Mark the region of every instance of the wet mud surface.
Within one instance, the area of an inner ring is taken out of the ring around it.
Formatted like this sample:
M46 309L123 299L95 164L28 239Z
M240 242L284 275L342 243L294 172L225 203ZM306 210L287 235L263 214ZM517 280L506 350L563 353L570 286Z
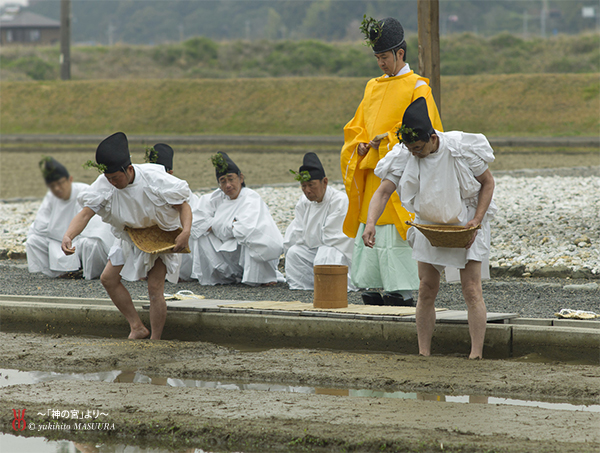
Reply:
M492 404L489 398L496 397L598 406L600 399L600 367L592 365L573 365L516 360L492 360L470 361L463 357L437 356L428 358L396 354L366 354L304 349L276 349L248 352L207 343L92 338L28 334L0 333L0 368L80 374L119 370L137 371L151 377L153 384L128 382L102 382L59 380L0 387L0 423L5 433L13 433L14 408L26 408L28 424L53 423L48 410L94 409L106 415L101 420L115 425L113 430L28 432L33 435L82 441L146 443L180 452L192 447L213 451L501 451L532 452L596 452L600 450L600 412ZM172 387L167 384L174 379L313 386L314 394L193 387ZM348 389L366 389L417 394L413 399L358 397L348 396ZM439 402L447 395L469 395L474 403Z

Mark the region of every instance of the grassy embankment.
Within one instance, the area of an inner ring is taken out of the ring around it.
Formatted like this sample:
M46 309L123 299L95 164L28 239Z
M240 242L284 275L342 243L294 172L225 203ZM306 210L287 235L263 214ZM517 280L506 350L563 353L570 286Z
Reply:
M340 135L344 125L352 116L361 99L366 79L360 78L286 78L278 79L184 80L142 80L47 82L1 82L0 121L2 133L108 134L118 129L130 134L242 134L287 135ZM599 88L598 74L520 74L510 75L452 76L442 78L442 116L445 129L478 132L491 136L597 136L600 127Z
M285 79L168 80L41 82L0 82L0 134L90 134L107 135L117 130L139 135L248 134L275 135L328 135L342 137L342 127L353 115L360 101L366 78L289 78ZM568 75L490 75L442 78L443 118L445 130L456 129L483 133L491 137L510 136L598 136L600 118L598 74L572 74ZM175 172L195 189L214 185L214 173L208 157L218 149L226 150L243 169L251 185L291 181L287 170L298 166L303 152L314 151L319 153L331 179L340 180L339 149L332 147L286 149L212 145L208 146L176 146ZM53 155L68 167L76 180L90 183L98 176L94 170L82 170L81 164L92 157L96 146L73 146L35 145L35 153L30 145L3 145L0 155L0 198L42 196L45 191L43 180L38 177L37 163L42 155ZM497 158L492 170L562 166L600 165L598 150L512 149L495 149ZM131 147L133 162L143 162L143 147L134 143Z

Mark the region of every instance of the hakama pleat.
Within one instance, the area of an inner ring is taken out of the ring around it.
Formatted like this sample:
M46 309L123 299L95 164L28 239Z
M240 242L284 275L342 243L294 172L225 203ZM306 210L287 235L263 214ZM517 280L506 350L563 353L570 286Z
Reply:
M412 250L408 242L402 239L394 225L381 225L375 227L376 231L375 244L373 248L365 247L362 237L365 227L362 223L356 236L351 276L353 284L360 288L382 288L386 291L408 291L418 289L419 283L417 263L412 257Z

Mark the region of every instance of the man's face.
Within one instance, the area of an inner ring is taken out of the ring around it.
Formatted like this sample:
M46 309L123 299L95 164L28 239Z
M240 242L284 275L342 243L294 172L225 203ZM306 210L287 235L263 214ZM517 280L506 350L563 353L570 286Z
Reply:
M404 50L401 49L396 52L396 61L394 58L394 51L389 51L378 54L375 55L378 65L383 72L389 76L393 76L404 66L404 62L402 61Z
M244 182L244 178L242 174L238 175L234 173L229 173L222 176L218 179L219 186L222 191L231 199L237 199L242 188L242 183Z
M119 171L112 173L105 173L104 175L111 185L118 189L123 189L127 187L133 180L134 174L134 170L132 166L129 166L125 172Z
M56 181L47 184L47 186L53 195L58 198L62 200L69 200L71 194L73 178L72 175L68 177L63 177Z
M434 133L428 142L419 141L405 145L411 154L416 157L420 158L424 158L437 151L438 147L438 138Z
M322 202L326 191L328 181L326 177L321 180L313 180L306 182L301 182L301 187L304 194L309 201L315 202Z

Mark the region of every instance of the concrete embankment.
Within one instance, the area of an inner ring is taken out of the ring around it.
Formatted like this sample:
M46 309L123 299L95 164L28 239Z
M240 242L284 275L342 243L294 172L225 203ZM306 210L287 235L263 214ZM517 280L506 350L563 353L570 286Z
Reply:
M414 315L405 309L402 316L395 314L384 315L365 312L363 306L360 313L313 310L309 303L305 310L272 310L245 308L239 301L205 300L171 304L163 338L185 341L207 341L244 348L317 348L352 351L382 351L417 354L417 339ZM489 314L484 353L487 358L507 358L534 355L553 360L600 363L600 322L581 320L536 318L520 318L513 314ZM70 335L90 335L104 337L127 337L128 324L109 299L91 299L0 295L1 330L7 332L31 332ZM432 349L437 354L467 354L470 342L465 311L439 311ZM134 301L143 321L149 324L148 301Z

